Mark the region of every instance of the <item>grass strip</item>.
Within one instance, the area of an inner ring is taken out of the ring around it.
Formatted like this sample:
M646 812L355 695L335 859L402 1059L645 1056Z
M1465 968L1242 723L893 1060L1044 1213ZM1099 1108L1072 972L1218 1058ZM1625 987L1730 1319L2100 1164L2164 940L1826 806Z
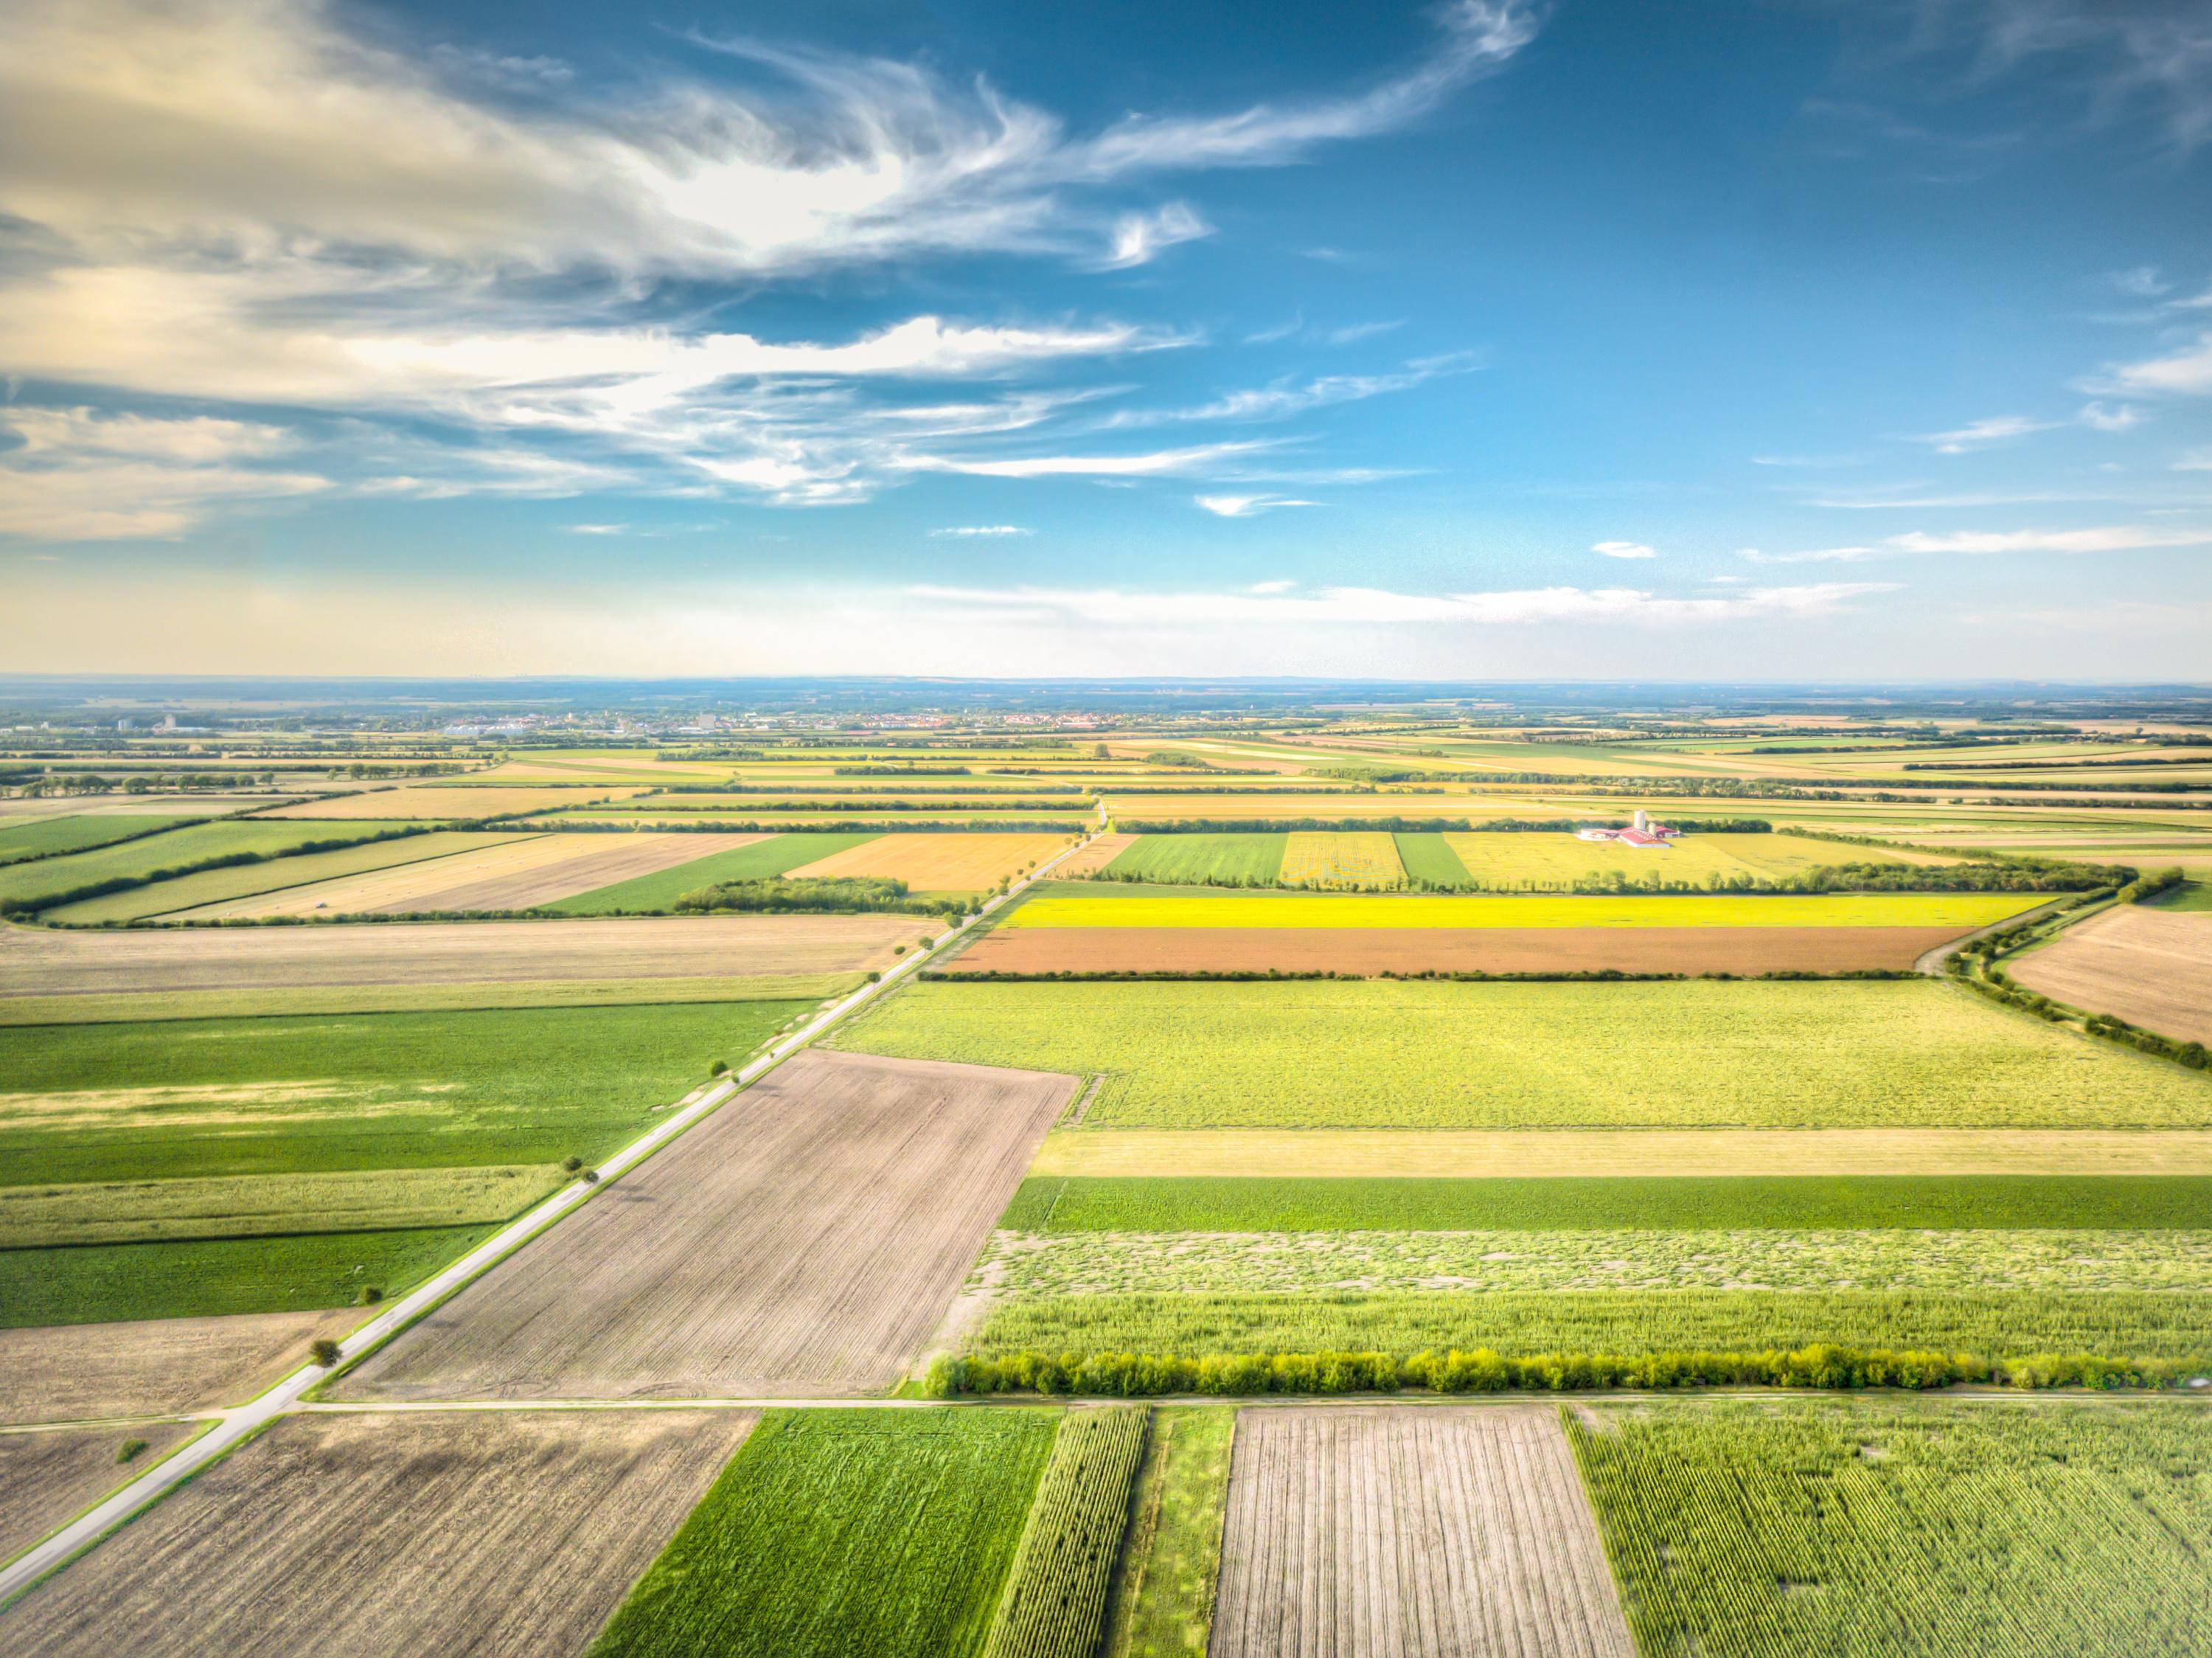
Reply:
M204 820L196 815L86 815L59 816L0 828L0 864L12 864L29 860L63 856L155 834L185 823Z
M1145 1447L1150 1412L1140 1407L1109 1407L1070 1413L1062 1418L984 1649L985 1658L1093 1658L1100 1637L1107 1590L1127 1521L1132 1482Z
M1054 1441L1058 1411L769 1411L591 1648L592 1658L970 1658L981 1650Z
M347 1306L371 1286L393 1297L432 1275L491 1234L491 1226L213 1240L0 1251L0 1327L66 1325L301 1310Z
M1236 1411L1221 1406L1157 1410L1139 1477L1133 1517L1109 1594L1101 1658L1206 1658L1218 1580Z
M1002 1229L1049 1236L1087 1233L1595 1230L1718 1231L1773 1228L1868 1230L1875 1228L2141 1230L2200 1228L2212 1214L2212 1178L2199 1176L2027 1176L1643 1177L1455 1179L1330 1179L1207 1177L1033 1177L1024 1180L999 1223Z

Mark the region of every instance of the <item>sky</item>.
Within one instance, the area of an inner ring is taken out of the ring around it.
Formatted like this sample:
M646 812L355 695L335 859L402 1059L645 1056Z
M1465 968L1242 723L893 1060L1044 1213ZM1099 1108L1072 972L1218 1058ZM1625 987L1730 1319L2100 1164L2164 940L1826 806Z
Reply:
M1271 0L580 3L578 0L8 0L0 22L0 664L19 673L1370 674L1400 679L2212 679L2212 16L2200 0Z

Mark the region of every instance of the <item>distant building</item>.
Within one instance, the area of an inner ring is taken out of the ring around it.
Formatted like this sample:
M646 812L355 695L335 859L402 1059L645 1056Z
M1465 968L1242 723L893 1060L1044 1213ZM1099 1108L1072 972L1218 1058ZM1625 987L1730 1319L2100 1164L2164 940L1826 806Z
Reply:
M1665 850L1678 832L1669 826L1651 820L1646 812L1638 808L1633 814L1631 826L1617 830L1601 826L1586 826L1575 831L1577 839L1591 842L1612 842L1639 848Z

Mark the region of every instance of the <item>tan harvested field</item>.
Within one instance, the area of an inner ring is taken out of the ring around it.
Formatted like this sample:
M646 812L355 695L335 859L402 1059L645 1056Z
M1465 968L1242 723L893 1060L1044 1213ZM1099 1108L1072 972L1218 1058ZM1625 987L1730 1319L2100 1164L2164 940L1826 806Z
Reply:
M336 913L402 913L418 911L526 910L767 839L762 834L663 833L639 832L623 834L547 834L507 844L184 911L173 920L312 914L319 909Z
M371 1315L370 1308L343 1309L0 1330L0 1423L75 1422L201 1411L242 1404L307 1362L310 1344L318 1338L340 1338Z
M1053 874L1054 879L1080 875L1101 870L1139 838L1138 835L1117 832L1100 834L1056 867Z
M1066 1076L811 1051L790 1061L465 1290L340 1381L337 1395L356 1399L714 1398L866 1393L890 1387L921 1351L1076 1082Z
M878 876L904 881L911 890L978 893L1066 847L1068 837L1061 834L939 833L887 834L789 872L791 877Z
M2212 1175L2212 1132L2199 1131L2008 1130L1367 1131L1149 1131L1081 1129L1056 1131L1048 1137L1030 1172L1036 1176L1481 1177L1930 1174Z
M143 1472L206 1426L201 1423L150 1422L131 1426L82 1429L64 1429L0 1434L0 1563L9 1559ZM122 1446L134 1439L145 1442L146 1448L127 1466L118 1463Z
M1633 973L1835 972L1876 968L1908 970L1920 955L1973 930L1965 927L1423 929L1000 928L963 949L948 970L1001 972L1329 971L1361 976L1389 972L1559 972L1611 970Z
M942 923L896 915L657 917L79 933L0 925L0 997L32 997L397 984L485 984L862 972L891 965L894 948L941 933Z
M1239 1416L1232 1460L1209 1658L1636 1658L1597 1528L1554 1405L1540 1405L1249 1407Z
M1379 795L1298 795L1273 789L1215 795L1116 795L1109 788L1103 790L1110 820L1139 821L1197 819L1271 820L1310 818L1352 820L1381 817L1470 819L1478 824L1489 818L1530 815L1530 802L1526 799L1492 795L1456 794L1412 797Z
M2121 904L2067 929L2051 943L2006 964L2007 972L2021 984L2086 1012L2111 1014L2169 1038L2212 1044L2212 912L2172 911Z
M473 1658L566 1658L585 1649L751 1429L751 1411L647 1411L293 1416L209 1470L0 1615L0 1649L64 1657L201 1658L209 1654L315 1655L315 1658L393 1658L394 1655L471 1655Z
M649 791L650 784L587 783L562 787L415 786L368 790L331 799L278 806L264 815L292 819L368 819L473 820L489 816L544 811L633 797Z

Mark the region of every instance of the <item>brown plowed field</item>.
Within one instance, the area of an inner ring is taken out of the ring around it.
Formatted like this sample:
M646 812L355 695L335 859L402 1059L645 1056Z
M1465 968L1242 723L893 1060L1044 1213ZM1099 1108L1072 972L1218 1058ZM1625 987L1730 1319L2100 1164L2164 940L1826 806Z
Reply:
M789 872L792 879L881 876L903 881L913 891L981 892L1066 848L1067 834L922 832L885 834Z
M60 1658L202 1658L211 1654L359 1658L468 1654L473 1658L559 1658L582 1653L751 1428L751 1412L648 1411L325 1415L291 1417L198 1477L0 1616L0 1649Z
M200 1423L154 1422L126 1427L0 1434L0 1563L9 1559L145 1470L187 1438L204 1430ZM118 1451L131 1438L145 1441L149 1448L129 1465L118 1464Z
M75 932L0 925L0 996L109 994L361 984L601 980L853 972L891 965L893 947L942 931L942 924L892 915L629 918L154 931Z
M0 1330L0 1423L73 1422L127 1416L177 1413L242 1404L307 1362L311 1343L318 1338L340 1338L371 1315L366 1308L343 1309Z
M1018 972L1332 971L1358 975L1425 971L1513 972L1616 970L1626 972L1832 972L1870 968L1910 969L1918 956L1972 930L1965 928L1599 928L1501 929L1080 928L1000 928L962 952L958 970Z
M1436 1408L1404 1406L1249 1408L1240 1415L1233 1454L1210 1658L1635 1658L1599 1534L1554 1405Z
M2112 1014L2166 1037L2212 1044L2212 912L2169 911L2122 904L2065 930L2054 942L2005 966L2018 984L2087 1012Z
M1051 871L1053 880L1071 877L1102 870L1124 850L1140 838L1139 835L1126 833L1099 834Z
M882 1391L895 1383L940 1321L976 1253L1076 1084L1068 1076L811 1051L775 1071L364 1362L337 1386L339 1397L376 1399L684 1398L836 1395Z

